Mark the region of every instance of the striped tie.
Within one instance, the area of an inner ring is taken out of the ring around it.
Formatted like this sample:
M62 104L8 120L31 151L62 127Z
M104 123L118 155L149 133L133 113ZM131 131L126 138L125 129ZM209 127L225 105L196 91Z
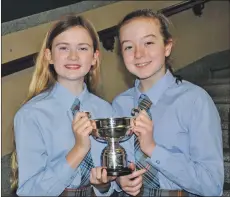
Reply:
M147 156L141 151L139 142L135 134L134 136L134 140L135 154L136 168L139 169L145 168L148 169L146 173L143 176L143 185L148 188L160 188L159 180L158 179L157 175L157 171L151 164L146 162ZM138 102L138 108L142 110L146 110L150 118L151 119L152 119L150 111L150 106L151 108L152 103L148 97L147 95L142 94L139 99Z
M81 180L80 187L89 185L90 181L90 172L91 170L94 166L91 154L91 152L89 151L83 160L80 165L81 173ZM76 98L71 108L71 110L73 114L74 117L75 115L80 109L80 102L78 98Z

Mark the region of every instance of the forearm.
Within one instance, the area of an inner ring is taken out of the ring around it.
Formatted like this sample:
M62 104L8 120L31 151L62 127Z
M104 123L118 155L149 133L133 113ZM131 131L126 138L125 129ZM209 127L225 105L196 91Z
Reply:
M110 196L114 191L114 181L98 186L94 185L93 188L96 196Z
M21 195L43 195L47 196L51 195L54 196L59 195L63 192L65 188L69 186L73 180L80 185L81 175L80 171L78 167L81 162L84 158L84 156L81 151L77 150L77 147L73 147L67 155L63 155L53 166L39 167L41 169L31 169L31 172L26 171L29 161L23 161L19 160L19 164L24 167L19 169L20 173L19 179L21 177L21 185L19 185L18 194Z
M98 185L94 185L94 186L100 193L104 193L108 192L111 186L111 183L110 182L108 183Z
M27 172L25 167L23 171L19 169L19 185L17 193L20 196L28 196L28 195L32 196L36 195L47 196L57 196L61 194L64 190L65 188L69 186L74 179L77 180L74 182L79 182L80 184L81 176L81 175L78 170L75 170L70 167L65 158L64 156L60 161L59 161L53 166L47 166L44 168L40 168L40 169L37 173L35 172L31 172L32 176L27 174L29 173Z
M221 195L222 191L223 177L222 169L223 165L222 161L214 160L201 161L201 162L191 160L191 158L186 157L183 153L179 152L171 151L163 147L156 146L152 154L151 159L148 159L148 161L171 181L175 183L187 191L193 193L200 195L207 195L211 196L216 195Z
M86 155L85 151L84 151L75 145L69 152L66 156L66 159L71 168L75 169L76 168L78 167Z

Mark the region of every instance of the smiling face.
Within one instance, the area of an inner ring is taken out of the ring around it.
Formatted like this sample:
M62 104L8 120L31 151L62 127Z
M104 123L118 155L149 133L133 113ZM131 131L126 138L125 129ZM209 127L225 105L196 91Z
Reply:
M123 59L126 66L128 70L142 80L147 80L156 81L162 77L166 73L165 62L165 57L170 56L172 45L170 41L167 45L164 44L164 40L161 34L160 29L160 24L157 19L150 18L144 17L140 17L138 18L134 18L126 23L121 27L119 36L120 40L121 47Z
M47 49L46 56L49 61L49 63L54 65L54 68L57 74L57 79L60 83L64 81L73 81L84 80L84 76L88 73L92 65L95 65L98 57L98 51L94 52L93 43L92 39L90 35L86 29L80 26L77 26L70 28L60 34L54 38L52 45L51 50Z

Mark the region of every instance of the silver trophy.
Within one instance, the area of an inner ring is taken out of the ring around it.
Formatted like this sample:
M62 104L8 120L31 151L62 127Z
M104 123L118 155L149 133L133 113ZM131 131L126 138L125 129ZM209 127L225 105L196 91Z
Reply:
M132 136L133 132L131 129L131 121L132 119L135 125L135 117L139 114L140 110L144 110L148 111L152 104L150 100L143 99L139 104L138 108L133 108L131 112L132 117L107 118L103 119L98 119L94 120L96 128L92 132L92 136L97 140L103 142L107 142L108 145L103 149L101 156L101 165L106 167L108 176L122 176L127 175L132 173L132 169L128 168L127 159L127 155L125 149L118 143L128 140Z
M108 177L109 176L121 176L130 174L133 171L128 167L127 160L127 155L125 149L118 143L127 140L131 137L133 133L131 129L131 118L125 117L121 117L119 118L114 118L98 119L94 120L96 124L96 129L93 129L93 130L92 134L95 139L102 142L107 142L108 145L103 149L101 156L101 164L106 167Z

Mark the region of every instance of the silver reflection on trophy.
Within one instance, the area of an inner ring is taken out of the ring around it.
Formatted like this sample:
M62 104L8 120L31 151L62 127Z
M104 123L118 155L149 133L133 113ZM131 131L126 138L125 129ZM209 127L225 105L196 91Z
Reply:
M131 173L131 171L127 166L127 157L125 149L118 143L127 140L131 137L133 133L131 130L131 118L125 117L121 117L119 118L114 118L98 119L94 120L96 125L96 129L93 130L92 134L95 139L100 141L107 142L108 144L103 150L101 156L101 160L102 166L106 166L107 168L107 175L110 176L117 176L126 175Z

